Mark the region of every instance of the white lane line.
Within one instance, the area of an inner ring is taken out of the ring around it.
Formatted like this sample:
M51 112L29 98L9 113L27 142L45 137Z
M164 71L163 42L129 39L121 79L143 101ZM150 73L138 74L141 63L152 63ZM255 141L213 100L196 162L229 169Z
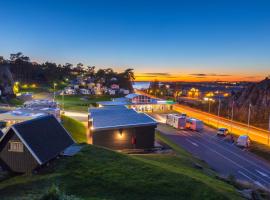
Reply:
M200 146L196 143L191 141L192 140L187 139L185 139L193 145L197 147L198 147Z
M268 169L264 169L264 166L262 169L262 166L260 166L257 164L248 160L249 159L246 159L242 156L241 156L230 150L224 147L218 143L215 142L211 140L207 140L207 139L203 137L199 137L201 138L205 141L219 147L220 148L228 152L229 152L240 159L254 166L259 169L268 173L269 173L269 170ZM257 159L256 158L252 156L252 158L256 160L257 161L259 160ZM233 142L232 146L234 144Z
M244 173L240 171L238 171L238 173L250 180L256 185L260 187L265 189L266 187L258 181L256 181Z
M263 177L258 176L241 165L237 163L231 159L218 152L217 151L202 143L197 141L197 143L201 144L201 146L205 146L203 147L207 148L211 151L219 155L225 159L232 163L241 169L245 170L245 171L258 179L259 179L264 182L268 185L270 184L270 182L267 181L262 178Z
M245 177L253 182L254 182L256 181L241 171L239 169L238 173Z
M267 174L258 170L255 170L256 172L265 177L269 177Z

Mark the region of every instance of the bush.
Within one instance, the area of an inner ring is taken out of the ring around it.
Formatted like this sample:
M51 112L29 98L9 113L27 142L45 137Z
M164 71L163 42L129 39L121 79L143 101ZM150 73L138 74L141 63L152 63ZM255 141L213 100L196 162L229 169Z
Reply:
M41 200L80 200L80 198L78 198L72 195L67 195L63 193L61 193L60 189L55 185L53 184L49 189L40 199Z

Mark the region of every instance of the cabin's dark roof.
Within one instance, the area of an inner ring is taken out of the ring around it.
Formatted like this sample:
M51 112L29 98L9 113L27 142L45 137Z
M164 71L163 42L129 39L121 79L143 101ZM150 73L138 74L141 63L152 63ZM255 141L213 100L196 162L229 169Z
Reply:
M69 134L57 120L53 115L46 116L37 118L13 125L12 128L19 137L22 138L25 145L29 147L30 151L33 155L38 161L40 165L52 159L62 152L68 147L74 143L73 139Z
M90 109L90 117L93 118L93 126L94 130L101 130L117 128L131 127L148 126L153 125L157 125L157 122L147 115L143 113L137 113L135 110L131 109L127 109L126 107L122 106L104 106L106 107Z

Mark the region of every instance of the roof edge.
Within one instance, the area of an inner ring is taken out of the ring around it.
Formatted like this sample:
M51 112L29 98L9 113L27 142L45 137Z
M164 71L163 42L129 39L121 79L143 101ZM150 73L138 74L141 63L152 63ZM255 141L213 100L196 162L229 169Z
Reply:
M7 133L8 133L11 128L19 138L27 148L30 152L32 155L41 166L43 164L36 154L35 153L30 147L19 133L14 126L10 126L12 127L9 129Z

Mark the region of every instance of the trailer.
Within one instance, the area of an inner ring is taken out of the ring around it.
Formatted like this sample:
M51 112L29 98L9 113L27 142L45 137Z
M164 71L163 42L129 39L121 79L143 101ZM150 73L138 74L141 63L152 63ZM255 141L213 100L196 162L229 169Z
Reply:
M203 130L204 125L202 121L194 118L188 118L186 121L186 128L187 128L194 131L199 131Z
M166 118L166 124L167 124L174 127L175 128L180 129L184 129L186 126L186 117L181 115L175 114L168 114Z

